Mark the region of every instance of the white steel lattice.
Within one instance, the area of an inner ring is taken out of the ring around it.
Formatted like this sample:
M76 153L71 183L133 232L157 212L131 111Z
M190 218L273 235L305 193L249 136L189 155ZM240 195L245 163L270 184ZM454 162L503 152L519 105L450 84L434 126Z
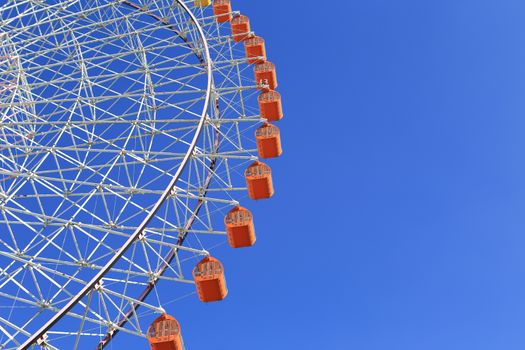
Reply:
M242 172L257 157L252 135L261 121L256 104L257 91L251 67L246 64L242 45L232 41L228 25L218 24L209 8L194 7L194 1L152 0L6 0L0 8L0 349L28 348L35 338L41 346L51 349L88 349L103 348L117 331L143 337L147 324L172 300L195 293L190 271L200 258L226 241L222 218L245 192ZM170 295L155 293L156 283L172 284ZM47 326L44 337L38 331Z

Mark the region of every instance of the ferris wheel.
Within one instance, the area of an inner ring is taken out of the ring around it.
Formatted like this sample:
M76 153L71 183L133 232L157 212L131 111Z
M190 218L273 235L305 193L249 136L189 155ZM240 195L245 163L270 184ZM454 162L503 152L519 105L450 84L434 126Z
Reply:
M249 18L234 10L229 0L6 0L0 9L0 349L104 349L119 333L142 338L155 350L183 349L183 326L169 312L170 301L182 298L197 298L204 302L222 301L228 294L224 267L213 251L225 243L234 248L252 247L256 240L253 216L249 209L250 201L271 198L274 192L270 165L259 160L281 156L280 129L275 125L283 116L275 65L268 60L264 39L253 32ZM163 294L160 285L169 285L170 295Z

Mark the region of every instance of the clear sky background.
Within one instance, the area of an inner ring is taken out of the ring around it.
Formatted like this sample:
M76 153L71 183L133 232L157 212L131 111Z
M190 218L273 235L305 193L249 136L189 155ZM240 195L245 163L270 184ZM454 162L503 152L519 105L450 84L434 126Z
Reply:
M226 267L230 295L225 302L206 306L190 297L173 307L175 315L181 321L188 350L347 350L523 350L525 341L525 2L521 0L347 0L335 1L233 0L234 6L250 16L255 31L266 38L270 59L276 63L287 116L280 123L285 154L280 160L271 161L277 193L273 200L249 205L255 215L258 241L254 249L224 252L220 257ZM147 349L147 344L137 344L134 337L128 349ZM123 339L111 348L122 349Z

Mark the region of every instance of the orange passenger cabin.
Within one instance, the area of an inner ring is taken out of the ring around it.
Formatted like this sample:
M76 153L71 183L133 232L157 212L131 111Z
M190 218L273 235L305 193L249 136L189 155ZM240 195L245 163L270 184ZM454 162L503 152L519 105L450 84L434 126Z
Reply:
M232 37L235 42L240 42L245 40L249 38L251 34L250 22L248 16L241 15L234 17L231 21Z
M259 107L260 113L261 118L265 119L271 122L278 121L282 119L283 115L281 96L277 91L268 91L260 94L258 98Z
M273 183L272 179L271 168L267 165L261 162L256 161L245 170L245 177L247 185L248 193L249 197L254 200L266 199L272 197L274 193Z
M224 23L232 20L232 9L230 0L215 0L213 4L213 11L216 18L217 22L222 23Z
M232 6L230 2L230 0L215 0L213 3L213 13L217 22L222 23L231 21L232 17Z
M273 158L278 157L282 154L282 150L280 132L279 128L273 125L269 124L264 124L256 130L255 136L259 155L262 158Z
M224 269L222 264L215 258L208 256L199 262L193 270L193 275L199 299L203 302L213 302L222 300L226 298L228 292L224 275Z
M168 314L163 314L152 323L148 329L147 333L147 337L150 344L151 350L183 350L182 339L181 337L180 326L177 320Z
M239 248L250 247L254 245L256 241L256 239L252 213L248 209L238 206L229 211L224 220L229 244L233 248Z
M266 55L265 42L263 38L258 36L254 36L244 41L245 51L246 56L248 64L255 64L262 63L266 61Z
M277 82L276 69L274 64L268 61L261 63L257 64L254 69L255 77L256 82L258 86L258 89L263 90L275 90L278 86Z

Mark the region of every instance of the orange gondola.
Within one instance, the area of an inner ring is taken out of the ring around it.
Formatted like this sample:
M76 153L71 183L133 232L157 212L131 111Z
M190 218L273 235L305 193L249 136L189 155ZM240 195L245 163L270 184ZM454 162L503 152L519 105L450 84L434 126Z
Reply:
M181 337L180 326L177 320L168 314L163 314L152 323L148 329L147 334L148 340L150 344L151 350L183 350L182 339Z
M264 124L256 130L256 141L259 154L261 158L273 158L278 157L282 154L282 150L280 132L279 128L273 125L269 124Z
M272 179L271 168L267 165L261 162L256 161L245 170L245 177L247 185L248 193L249 197L255 200L266 199L272 197L274 193L273 183Z
M230 0L215 0L213 4L213 11L216 18L217 22L222 23L230 21L232 18L232 9Z
M263 90L274 90L278 87L277 81L276 70L275 65L271 62L267 61L256 65L254 69L255 77L256 82L258 86L258 89Z
M229 243L232 248L241 248L253 246L255 244L256 240L255 232L252 213L248 210L240 206L236 206L225 216L225 223L228 240Z
M199 299L203 302L211 302L224 300L228 293L224 273L223 265L215 258L208 256L201 260L196 266L193 271L193 275Z
M268 91L260 94L258 98L259 107L260 113L261 118L265 119L268 121L273 122L282 119L283 115L281 96L277 91Z
M231 21L232 37L235 42L240 42L245 40L249 38L251 34L251 30L249 18L243 15L235 16Z
M253 64L262 63L266 61L266 55L265 42L263 38L258 36L254 36L244 41L245 51L246 56L248 64Z

